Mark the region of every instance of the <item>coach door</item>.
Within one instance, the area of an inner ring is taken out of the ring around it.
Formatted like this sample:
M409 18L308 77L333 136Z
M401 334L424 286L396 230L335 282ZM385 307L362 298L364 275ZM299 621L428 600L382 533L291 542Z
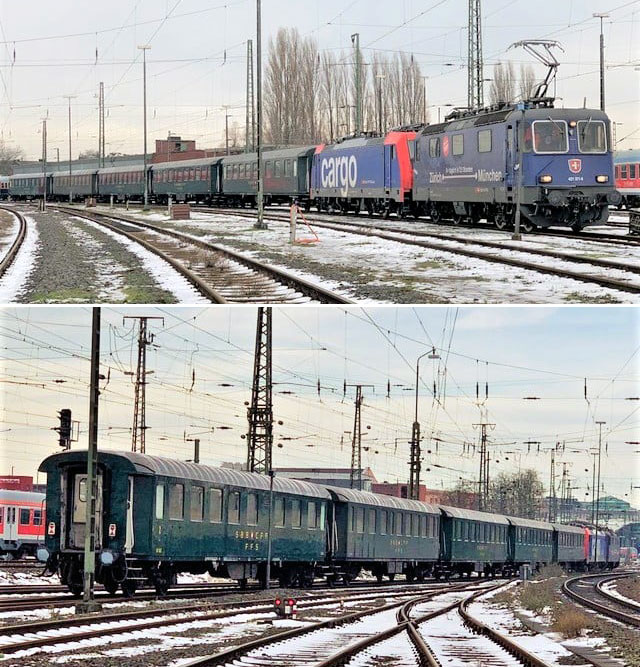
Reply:
M128 480L127 511L126 516L125 550L126 553L131 553L133 548L134 540L133 508L134 498L134 478L129 475Z
M506 157L505 174L505 180L507 187L514 187L514 173L515 153L514 130L512 125L507 126L506 139L506 149L505 153Z
M16 507L7 506L6 509L5 536L5 540L9 541L13 541L17 540L17 525L16 520L17 512Z
M71 526L69 534L69 548L80 549L84 548L84 543L86 531L86 505L89 491L87 483L87 474L76 474L74 479L71 512ZM99 474L97 481L97 494L95 508L96 534L96 548L99 548L102 542L102 475Z
M394 157L394 153L395 145L384 145L384 187L387 192L391 189L392 177L392 164Z

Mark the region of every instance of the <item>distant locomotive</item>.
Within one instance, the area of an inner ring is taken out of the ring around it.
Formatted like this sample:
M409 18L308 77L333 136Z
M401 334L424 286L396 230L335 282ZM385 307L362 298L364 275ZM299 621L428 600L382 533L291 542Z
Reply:
M134 452L99 452L96 515L97 537L97 580L113 593L120 587L129 596L142 584L150 584L164 594L179 572L205 573L234 579L244 586L250 577L265 581L268 543L271 539L271 573L284 586L310 586L315 577L350 582L364 569L380 580L402 574L410 581L477 573L487 576L513 573L525 562L536 568L555 561L570 569L583 569L592 564L585 546L586 529L442 506L337 487L327 487L291 479L274 478L272 504L267 476L184 462ZM47 473L47 522L45 544L37 554L75 595L81 592L87 495L86 452L72 451L52 455L42 462L40 470ZM615 567L620 553L601 545L596 563L602 567Z
M13 559L19 559L26 555L36 555L37 547L44 542L45 504L45 494L25 491L0 489L0 556Z

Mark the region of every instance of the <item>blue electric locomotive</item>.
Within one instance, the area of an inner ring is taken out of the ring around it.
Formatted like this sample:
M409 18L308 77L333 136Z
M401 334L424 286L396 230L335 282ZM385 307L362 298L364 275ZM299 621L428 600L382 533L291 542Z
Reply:
M621 196L614 188L614 181L609 119L602 111L587 109L560 109L524 102L519 104L473 112L453 112L444 123L426 126L416 140L414 164L415 177L413 197L418 214L428 214L436 222L443 218L451 219L456 223L487 219L503 230L513 224L518 198L521 205L521 226L524 231L555 225L570 226L576 232L591 224L605 223L608 218L608 206L618 204Z

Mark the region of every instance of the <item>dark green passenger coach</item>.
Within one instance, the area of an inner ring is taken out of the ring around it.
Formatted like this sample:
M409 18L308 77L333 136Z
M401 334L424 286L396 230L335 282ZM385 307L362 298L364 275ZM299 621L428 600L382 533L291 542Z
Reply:
M269 527L269 480L267 476L128 452L101 452L98 465L97 542L97 580L114 592L121 584L125 593L133 593L140 583L149 582L164 593L178 572L204 573L237 579L243 586L248 578L265 579L269 531L270 533L274 577L279 577L283 585L304 585L313 580L315 564L326 560L326 509L330 494L323 488L298 480L275 478L273 484L273 509L271 531ZM41 463L40 471L47 473L47 533L45 546L55 561L49 563L50 569L57 569L63 582L78 594L81 589L87 491L86 484L86 452L72 451L50 456Z

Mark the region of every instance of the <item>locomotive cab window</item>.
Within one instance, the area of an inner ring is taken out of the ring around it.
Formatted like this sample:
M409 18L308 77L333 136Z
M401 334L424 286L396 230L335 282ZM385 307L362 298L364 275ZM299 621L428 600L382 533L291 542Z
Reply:
M156 485L155 504L155 518L161 521L164 517L164 495L165 487L161 484Z
M598 121L589 120L585 121L579 121L577 125L578 137L578 146L581 153L606 153L607 149L606 134L606 127L604 121Z
M250 525L258 525L258 507L257 498L256 494L251 493L247 495L246 523Z
M567 123L563 120L539 120L532 122L533 130L533 143L535 152L541 154L568 153L568 142Z
M209 518L211 522L218 523L222 522L223 493L221 489L211 488L209 494Z
M491 152L492 148L492 131L489 129L479 131L477 135L478 145L478 153L486 153Z
M240 520L240 492L230 492L228 496L228 523L239 524Z
M439 136L434 138L430 138L429 143L429 157L440 157L440 140Z
M170 486L169 497L169 518L175 520L182 520L184 517L184 484L173 484Z
M203 510L204 488L200 486L193 486L191 489L190 517L191 521L196 521L201 522L203 519Z

